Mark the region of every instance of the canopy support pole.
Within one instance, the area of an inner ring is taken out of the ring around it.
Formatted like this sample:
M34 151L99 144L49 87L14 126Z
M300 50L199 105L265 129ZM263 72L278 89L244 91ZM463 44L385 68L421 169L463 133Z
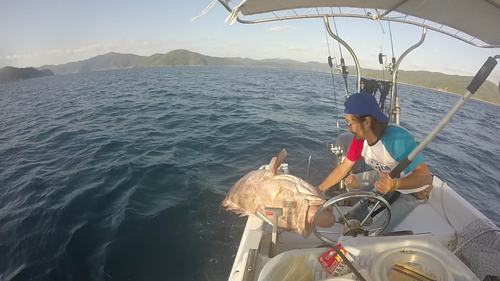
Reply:
M357 74L357 92L361 92L361 80L360 67L358 59L351 47L344 41L333 33L330 27L329 21L327 16L322 17L324 18L326 29L331 37L336 40L346 48L350 53L354 60L356 66Z
M389 117L389 121L400 125L401 115L400 117L401 111L399 107L398 109L396 105L397 89L397 83L396 85L397 76L400 64L405 57L412 51L421 45L425 41L427 31L427 27L424 27L422 33L420 41L406 50L397 61L396 65L394 67L394 71L392 77L392 84L391 95Z

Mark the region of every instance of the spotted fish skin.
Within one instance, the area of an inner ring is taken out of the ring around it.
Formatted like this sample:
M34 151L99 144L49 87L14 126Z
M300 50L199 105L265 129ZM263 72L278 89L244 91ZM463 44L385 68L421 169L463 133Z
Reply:
M311 234L311 228L307 221L307 214L310 206L321 206L325 201L312 185L293 175L279 173L279 169L287 153L285 149L276 157L273 157L269 165L269 171L263 170L251 171L236 182L230 190L222 204L223 209L234 212L243 216L256 214L257 211L265 214L265 207L283 208L283 215L278 218L278 226L286 230L295 232L306 238ZM272 221L272 216L267 217Z

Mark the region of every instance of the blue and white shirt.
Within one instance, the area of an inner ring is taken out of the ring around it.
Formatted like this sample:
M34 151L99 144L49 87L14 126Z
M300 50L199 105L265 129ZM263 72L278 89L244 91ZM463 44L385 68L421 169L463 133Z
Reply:
M370 166L376 171L380 173L389 173L397 166L399 162L406 158L416 147L415 141L411 134L404 128L394 124L389 124L379 141L372 145L368 145L367 140L358 140L354 137L350 147L347 157L350 161L354 162L362 158L364 158L366 164ZM397 178L404 178L411 174L414 169L419 165L424 162L423 156L419 153L412 162ZM425 189L428 185L426 185L421 187L409 190L397 190L404 194L418 192Z

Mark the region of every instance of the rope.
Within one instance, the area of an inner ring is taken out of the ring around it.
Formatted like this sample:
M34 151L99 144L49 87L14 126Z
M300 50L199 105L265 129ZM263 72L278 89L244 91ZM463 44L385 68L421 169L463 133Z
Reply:
M210 4L205 9L200 15L196 17L191 20L192 22L202 17L206 14L214 7L218 0L215 0Z
M456 248L457 249L453 251L453 254L455 254L465 245L472 240L483 234L491 232L500 232L500 230L498 229L488 229L490 230L486 230L474 236L463 243L463 244Z
M234 24L235 21L238 20L238 13L239 13L242 6L248 0L243 0L240 4L233 9L230 14L226 20L226 22L230 22L230 25Z

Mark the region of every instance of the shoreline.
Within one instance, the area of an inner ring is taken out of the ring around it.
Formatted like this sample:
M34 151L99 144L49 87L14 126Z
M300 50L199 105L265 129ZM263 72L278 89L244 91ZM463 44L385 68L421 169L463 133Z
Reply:
M159 68L182 67L202 67L206 66L213 67L242 67L255 68L278 69L282 69L299 71L303 71L321 73L330 73L324 71L310 70L291 68L270 67L262 66L257 66L235 65L174 65L170 66L154 66L138 67L136 66L132 67L120 68L104 69L86 72L84 73L98 72L102 71L125 70L129 69L152 68ZM428 90L432 90L437 92L442 93L450 94L458 96L462 96L462 94L455 93L446 91L441 89L437 89L401 82L397 83L409 86L416 87ZM488 101L478 99L473 95L471 99L500 107L500 103L495 103ZM65 75L78 74L82 74L79 72L74 73L70 73L58 74L51 75L54 76ZM15 82L27 80L29 79L22 79L20 80L7 82L5 83L0 83L3 85ZM341 74L335 73L332 75L341 76ZM371 77L363 77L365 78L374 79L378 79ZM347 76L357 77L351 74L350 74Z
M446 91L441 89L437 89L429 88L421 86L410 84L405 83L401 82L398 82L398 84L408 85L409 86L416 87L428 90L432 90L441 93L453 95L461 97L464 94L459 94L451 92ZM472 99L476 101L482 102L493 105L498 106L500 106L500 104L495 103L488 101L477 99L474 95L469 98Z

